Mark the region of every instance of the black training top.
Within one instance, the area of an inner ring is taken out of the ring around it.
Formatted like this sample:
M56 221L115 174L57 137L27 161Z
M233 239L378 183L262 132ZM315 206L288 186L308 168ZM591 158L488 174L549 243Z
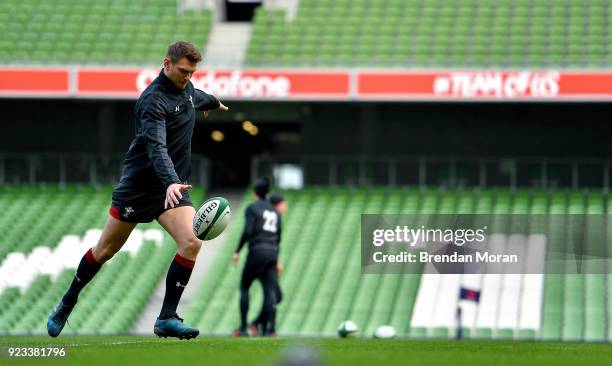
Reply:
M127 190L147 191L164 193L169 185L176 183L187 183L191 172L191 141L195 122L196 110L201 111L217 109L221 104L215 97L195 88L192 83L188 82L185 88L181 90L175 86L162 70L159 75L143 92L137 102L135 110L135 126L136 134L126 155L121 178L117 187L118 189Z
M281 237L281 219L278 211L269 201L262 199L258 199L257 201L249 205L245 212L245 227L236 251L237 254L248 240L249 244L249 252L258 249L270 249L278 251Z

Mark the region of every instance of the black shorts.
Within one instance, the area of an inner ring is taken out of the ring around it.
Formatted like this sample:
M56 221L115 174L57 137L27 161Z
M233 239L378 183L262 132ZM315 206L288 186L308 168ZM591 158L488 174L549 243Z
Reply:
M151 222L156 219L168 209L172 207L164 208L165 194L156 194L140 192L133 192L122 190L114 190L112 196L112 203L109 212L113 217L124 222L141 223L146 223ZM188 206L193 206L188 191L181 191L182 197L179 202L175 207Z
M249 288L253 282L253 281L257 279L261 281L263 286L272 286L280 289L278 282L277 268L278 252L275 250L250 250L245 263L241 280L241 287L245 288Z

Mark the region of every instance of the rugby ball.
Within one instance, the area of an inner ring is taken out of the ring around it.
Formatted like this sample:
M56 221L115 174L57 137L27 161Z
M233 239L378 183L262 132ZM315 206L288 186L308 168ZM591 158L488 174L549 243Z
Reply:
M195 215L193 221L193 232L200 240L212 240L221 234L227 226L230 220L231 212L229 203L224 197L214 197L205 201Z
M339 337L344 338L353 336L357 333L358 329L358 327L355 322L351 321L352 320L348 320L343 322L339 325L337 330Z
M396 336L396 332L394 328L392 326L388 325L383 325L379 327L378 327L374 333L374 338L381 339L386 339L395 338Z

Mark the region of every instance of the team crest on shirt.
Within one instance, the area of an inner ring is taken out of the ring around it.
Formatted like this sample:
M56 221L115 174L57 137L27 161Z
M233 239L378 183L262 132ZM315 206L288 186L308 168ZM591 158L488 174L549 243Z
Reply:
M125 207L123 216L127 218L130 214L134 212L134 209L130 206L126 206L128 207Z

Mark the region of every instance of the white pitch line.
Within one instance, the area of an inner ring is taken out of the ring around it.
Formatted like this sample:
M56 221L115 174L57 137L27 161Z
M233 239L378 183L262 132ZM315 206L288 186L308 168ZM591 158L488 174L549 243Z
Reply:
M59 346L78 347L88 346L105 345L117 345L128 344L151 343L157 343L160 341L158 340L143 340L139 341L121 341L111 342L89 343L70 343L62 344L50 345L55 347Z

